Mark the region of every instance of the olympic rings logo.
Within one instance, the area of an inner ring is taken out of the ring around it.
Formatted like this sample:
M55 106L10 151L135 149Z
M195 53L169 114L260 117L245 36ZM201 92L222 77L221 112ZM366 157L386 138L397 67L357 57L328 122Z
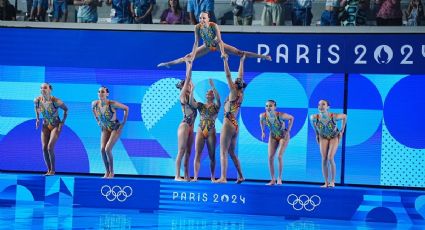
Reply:
M109 201L111 202L115 200L118 200L119 202L123 202L127 200L128 197L132 196L133 191L131 187L129 186L124 186L122 189L121 187L117 185L112 187L112 189L109 185L105 185L101 187L100 191L103 196Z
M310 197L304 194L303 194L298 197L298 196L294 194L290 194L289 196L288 194L287 200L288 204L292 206L294 210L299 211L303 209L305 209L307 211L312 211L316 208L315 207L319 206L321 202L321 198L317 195L314 195Z

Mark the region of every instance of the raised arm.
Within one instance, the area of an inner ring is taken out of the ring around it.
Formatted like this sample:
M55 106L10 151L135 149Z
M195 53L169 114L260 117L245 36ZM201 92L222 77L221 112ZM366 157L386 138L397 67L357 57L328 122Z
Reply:
M189 103L192 107L197 108L198 106L199 105L195 102L194 97L194 88L195 88L193 84L192 83L191 92L189 98Z
M238 79L239 77L242 81L243 80L244 72L244 63L246 56L247 55L243 54L240 59L240 61L238 73Z
M34 107L36 118L36 129L38 129L39 125L39 102L40 104L39 100L40 100L39 98L35 98L34 101Z
M192 61L186 60L186 76L184 84L181 90L180 97L180 101L183 103L185 103L186 98L185 96L189 86L191 84L192 68Z
M115 107L113 108L118 108L123 110L124 112L124 118L123 116L122 126L120 128L124 126L127 120L128 116L129 109L128 106L125 105L119 102L115 101L110 100L112 101L110 101L111 106Z
M227 58L223 58L224 69L228 85L228 86L232 93L232 91L234 91L233 83L231 78L231 74L228 63L228 59Z
M209 79L209 81L213 91L215 99L216 99L216 105L219 109L221 107L221 103L220 96L216 88L215 87L214 83L212 79Z

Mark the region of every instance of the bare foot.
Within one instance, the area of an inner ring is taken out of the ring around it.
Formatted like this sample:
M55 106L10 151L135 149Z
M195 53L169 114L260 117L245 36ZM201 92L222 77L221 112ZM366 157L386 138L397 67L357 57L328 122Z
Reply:
M332 188L335 187L335 183L333 182L332 182L328 184L328 187Z
M215 180L215 183L227 183L227 179L221 178L217 180Z
M107 171L102 178L108 178L109 177L109 173Z
M170 65L167 63L161 63L156 66L158 67L163 67L170 68Z
M50 171L49 175L51 176L55 175L55 171Z
M263 56L263 58L262 59L270 61L272 61L272 59L270 55L266 55L268 56Z
M268 185L275 185L275 180L273 178L269 183L265 184Z
M216 180L213 176L211 179L212 184L213 183L217 182L216 181Z
M178 177L177 176L173 179L176 181L185 181L185 179L182 179L184 178Z
M108 177L109 178L114 178L114 173L110 173Z
M235 183L240 184L245 180L243 177L241 177L237 179Z
M50 171L48 171L43 175L45 176L49 176L50 175Z
M279 185L280 185L284 184L282 183L282 179L280 177L277 181L278 186Z
M326 181L325 184L319 187L326 188L328 187L328 183Z
M196 178L194 178L190 181L193 182L198 182L198 179Z

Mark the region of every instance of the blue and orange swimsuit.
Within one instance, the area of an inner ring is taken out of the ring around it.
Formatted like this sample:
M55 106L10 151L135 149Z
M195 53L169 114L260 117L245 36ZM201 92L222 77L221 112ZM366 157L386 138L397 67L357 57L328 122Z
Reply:
M116 117L116 112L114 108L113 109L109 101L108 100L102 112L102 107L98 105L102 102L98 101L97 101L93 108L94 112L95 110L96 115L99 119L102 129L106 129L111 132L115 130L118 130L120 126L120 122L119 121Z
M332 139L336 137L339 133L340 132L334 119L334 116L336 116L332 113L330 113L329 119L327 119L321 118L319 114L316 114L315 117L314 125L316 128L316 130L321 137L327 139Z
M271 122L270 118L267 114L266 112L262 114L262 121L265 122L266 126L269 128L271 137L272 138L276 140L278 142L286 136L287 130L285 127L285 123L281 118L282 113L280 112L276 112L276 116L273 123Z
M211 22L207 25L209 26L203 27L202 25L198 24L198 35L202 38L205 45L210 51L216 51L218 47L217 34L216 30L215 23Z
M220 108L215 104L212 105L208 107L207 108L205 104L198 102L197 105L200 115L200 120L199 127L201 131L204 138L207 138L212 130L215 129L215 121L217 117Z
M42 96L39 96L36 100L36 109L42 114L43 118L43 127L47 127L50 131L59 126L59 125L61 121L59 117L58 107L56 104L57 98L56 98L52 96L50 101L44 101Z
M235 128L236 132L238 131L238 123L236 117L243 100L243 95L242 93L238 93L236 98L234 100L230 101L229 99L230 95L226 99L224 108L225 110L225 115L224 113L225 118L229 119ZM229 111L226 111L227 106L226 105L228 102L229 104Z
M185 123L186 123L190 126L193 126L197 115L197 111L193 106L188 103L181 103L183 115L184 115L182 122ZM189 101L189 100L190 99L186 100Z

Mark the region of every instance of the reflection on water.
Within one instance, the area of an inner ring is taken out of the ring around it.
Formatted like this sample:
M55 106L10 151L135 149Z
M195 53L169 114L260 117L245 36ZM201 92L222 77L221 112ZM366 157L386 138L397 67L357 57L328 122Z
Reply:
M202 229L225 230L268 229L305 230L328 229L375 229L379 228L386 229L421 229L424 225L399 225L380 223L373 223L346 221L315 219L285 219L284 217L272 216L261 216L218 213L163 211L145 213L138 210L111 209L66 207L58 206L48 206L29 204L20 204L20 205L8 207L0 207L0 227L9 226L14 229L128 229L132 229L136 228L151 229L193 230Z

